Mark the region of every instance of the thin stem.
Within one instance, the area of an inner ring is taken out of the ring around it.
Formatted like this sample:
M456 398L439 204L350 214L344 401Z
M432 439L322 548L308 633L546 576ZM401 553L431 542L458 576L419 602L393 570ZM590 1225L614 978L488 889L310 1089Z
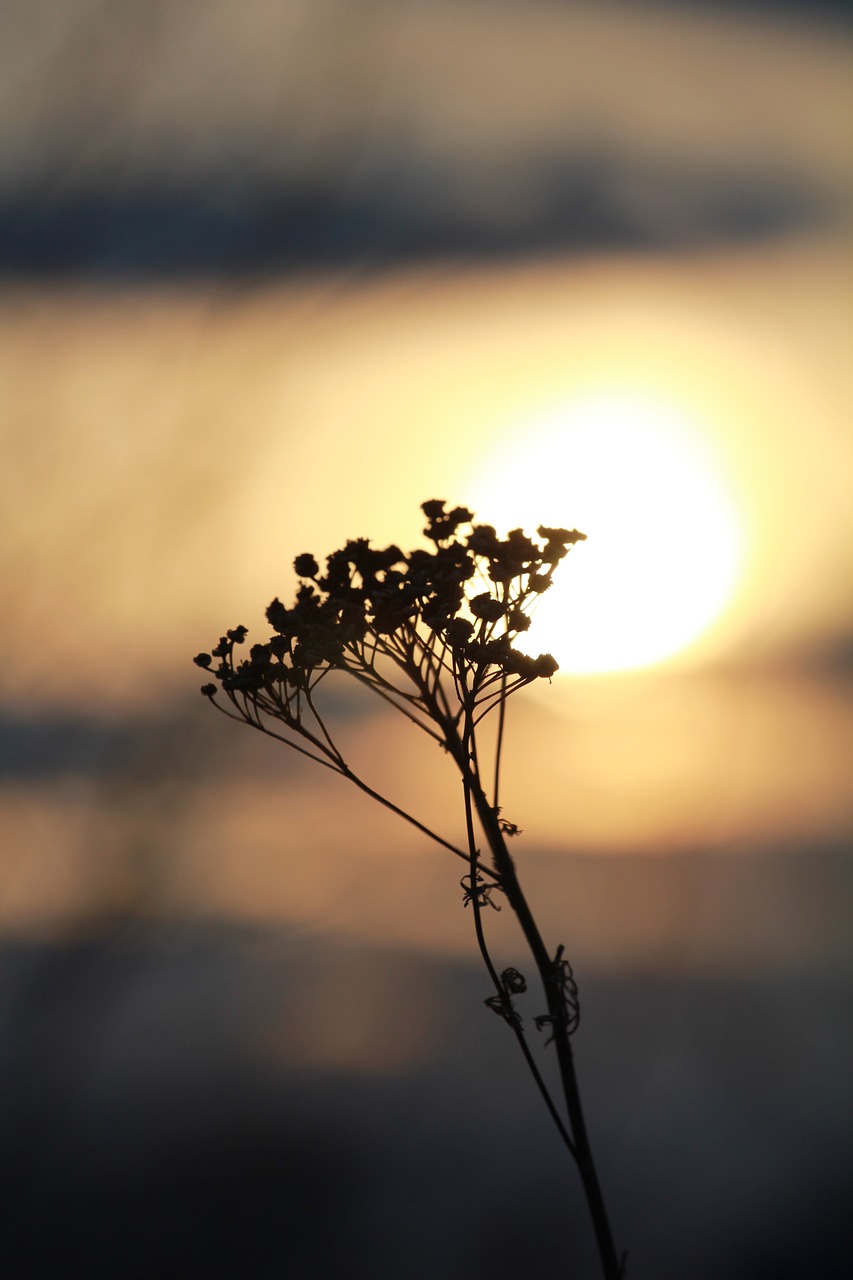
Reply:
M476 754L468 749L466 739L456 736L450 747L477 812L478 818L488 841L501 887L518 921L540 976L547 1002L571 1133L572 1151L577 1164L591 1217L605 1280L622 1280L624 1269L618 1258L586 1128L567 1025L561 972L558 961L550 956L522 890L494 808L488 801L480 783L476 767Z
M312 697L311 688L306 691L306 702L314 717L321 731L327 745L329 751L334 759L342 762L342 758L320 714Z
M474 831L470 780L467 775L463 776L466 824L470 855L470 872L471 902L478 946L486 968L491 978L498 996L502 1000L509 998L503 982L498 975L487 945L482 920L482 908L477 890L477 875L480 869ZM575 1146L558 1112L545 1082L533 1057L519 1019L508 1020L533 1078L555 1125L573 1157L577 1159ZM466 738L473 729L470 719L466 728Z
M418 700L414 696L405 694L383 681L382 685L366 677L358 671L354 670L350 673L361 683L372 690L396 710L402 714L431 738L443 745L443 737L432 729L407 708L397 701L387 689L392 689L402 697L417 704Z
M499 707L497 736L495 752L495 763L493 797L493 802L496 812L499 812L499 795L500 773L506 710L506 673L502 671L501 694Z
M268 728L259 718L255 719L242 714L234 714L228 711L211 696L210 700L213 706L223 715L239 723L245 723L274 739L286 745L298 753L323 766L339 772L337 766L329 759L325 759L298 745L288 738Z
M469 863L469 855L461 849L437 834L421 822L378 792L373 789L344 764L338 771L363 792L400 817L437 843L465 861ZM482 867L483 872L497 881L498 875L488 867Z
M525 1059L527 1065L556 1127L573 1158L577 1161L578 1156L576 1147L557 1109L533 1056L526 1038L520 1028L513 1026L513 1030Z
M337 748L326 748L302 725L297 732L317 745L318 749L328 758L318 755L300 746L287 737L269 728L258 715L257 719L249 715L233 715L211 698L213 705L226 717L247 724L313 761L338 773L346 778L367 795L411 825L439 845L465 861L469 862L469 854L437 833L369 785L348 767ZM482 866L482 872L497 882L498 876L490 867Z
M469 850L471 902L478 946L487 969L499 996L503 996L504 988L491 959L485 939L482 923L482 908L477 888L479 869L479 860L474 831L470 776L467 772L463 777L466 828ZM464 744L466 750L471 751L471 728L470 717L466 717Z
M472 793L481 823L487 836L504 893L518 920L539 972L545 992L577 1163L594 1229L605 1280L622 1280L624 1269L618 1258L586 1128L566 1021L562 977L558 962L550 957L521 887L494 810L490 807L481 789L475 788Z

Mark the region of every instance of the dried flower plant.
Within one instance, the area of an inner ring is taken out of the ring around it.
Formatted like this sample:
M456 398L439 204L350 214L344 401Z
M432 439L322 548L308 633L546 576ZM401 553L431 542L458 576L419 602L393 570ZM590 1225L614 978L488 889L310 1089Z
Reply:
M299 555L293 564L301 582L291 608L275 599L265 613L274 634L238 659L248 631L243 625L227 632L211 652L198 654L194 661L214 678L201 690L220 711L263 732L344 777L467 863L461 882L464 906L470 905L478 946L495 991L484 1001L511 1029L554 1123L579 1172L593 1224L604 1277L614 1280L624 1274L624 1260L617 1257L582 1112L571 1039L579 1020L578 990L562 944L552 953L545 944L522 889L508 843L519 829L502 815L499 799L506 707L509 696L538 679L549 679L558 668L552 655L533 658L516 648L517 639L530 625L530 606L550 587L556 567L575 543L586 539L579 531L539 526L535 540L517 528L501 539L492 526L474 524L472 512L434 499L423 504L429 546L405 554L395 544L378 550L361 538L328 555L324 572L311 554ZM371 787L346 761L318 702L318 686L333 672L347 674L389 704L448 752L463 781L466 845L453 844ZM527 979L515 968L498 969L486 944L486 909L499 907L497 897L508 903L521 928L543 989L545 1009L533 1022L555 1051L562 1095L562 1112L548 1087L533 1054L515 999L527 991ZM494 712L497 728L485 748L480 726Z

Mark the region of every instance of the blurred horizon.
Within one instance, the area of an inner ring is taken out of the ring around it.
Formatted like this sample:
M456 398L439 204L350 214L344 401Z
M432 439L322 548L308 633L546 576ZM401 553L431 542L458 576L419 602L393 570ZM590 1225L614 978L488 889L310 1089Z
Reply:
M850 4L518 4L480 0L447 3L267 3L106 4L80 0L35 11L12 5L5 10L0 70L9 108L0 127L0 276L42 278L83 274L108 281L231 277L264 280L272 273L334 268L374 271L416 259L476 261L619 249L651 251L752 243L848 220L851 198L848 52Z

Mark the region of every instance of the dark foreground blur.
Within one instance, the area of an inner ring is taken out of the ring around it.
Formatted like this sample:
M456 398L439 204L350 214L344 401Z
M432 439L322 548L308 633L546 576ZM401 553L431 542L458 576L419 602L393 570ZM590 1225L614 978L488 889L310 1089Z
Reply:
M520 1275L596 1275L579 1187L503 1024L482 1007L487 981L472 964L338 942L293 930L134 925L60 945L4 941L0 963L0 1132L3 1228L0 1232L0 1274L12 1280L52 1277L338 1277L398 1280L516 1280ZM588 1116L620 1246L630 1249L630 1280L846 1277L851 1245L846 1195L853 1123L848 1090L853 1060L850 975L818 966L794 976L711 978L580 975L583 1017L576 1044ZM846 863L836 862L837 892L848 893Z

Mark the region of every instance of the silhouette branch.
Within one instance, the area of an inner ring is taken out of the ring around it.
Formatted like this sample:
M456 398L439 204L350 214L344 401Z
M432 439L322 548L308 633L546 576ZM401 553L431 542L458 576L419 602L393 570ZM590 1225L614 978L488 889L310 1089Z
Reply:
M468 865L462 882L464 906L471 906L476 943L494 991L484 1002L509 1025L558 1132L579 1170L605 1280L621 1280L625 1261L617 1256L581 1105L571 1038L580 1021L577 987L562 944L553 953L547 948L521 886L506 840L520 833L516 825L501 816L499 797L508 698L523 687L553 675L558 666L551 654L529 655L518 645L537 599L550 588L556 566L585 535L575 530L539 526L533 539L517 528L501 539L492 526L475 524L471 511L433 499L423 504L427 545L405 554L397 545L376 549L365 538L350 541L327 557L324 571L310 553L298 556L293 564L301 583L290 608L276 598L265 612L273 634L240 657L248 632L242 625L226 632L212 650L193 659L212 678L201 690L222 713L245 723L337 773ZM368 689L444 748L461 776L464 794L465 847L443 837L371 786L349 766L335 741L316 691L330 672L342 673ZM511 907L538 974L547 1010L533 1020L554 1047L564 1115L558 1107L535 1058L514 1001L528 991L527 979L512 966L499 971L486 940L485 916L497 893ZM478 729L493 711L498 710L497 731L481 765ZM481 842L491 856L491 866L482 859ZM489 796L483 777L492 779Z

